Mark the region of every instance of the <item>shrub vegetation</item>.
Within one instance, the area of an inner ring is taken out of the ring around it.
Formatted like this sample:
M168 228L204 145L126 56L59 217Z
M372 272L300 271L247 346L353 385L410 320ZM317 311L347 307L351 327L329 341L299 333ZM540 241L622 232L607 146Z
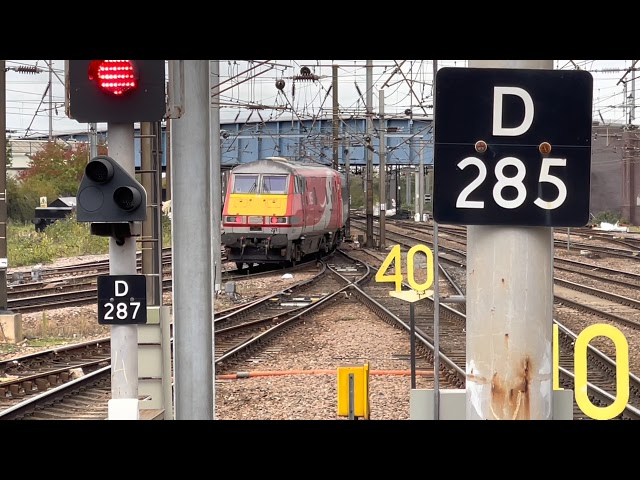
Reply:
M89 223L78 223L74 214L48 226L41 232L36 232L32 221L35 215L35 208L39 206L41 197L47 197L49 202L61 197L75 197L89 156L88 145L79 144L71 148L60 142L49 142L38 152L31 157L29 168L7 179L7 214L8 218L7 239L7 250L9 267L15 267L53 262L58 258L97 254L107 254L109 250L109 238L90 235ZM163 233L163 246L171 246L170 219L163 215L162 229ZM107 154L107 147L102 143L98 148L98 154ZM7 152L7 164L11 161L9 146Z

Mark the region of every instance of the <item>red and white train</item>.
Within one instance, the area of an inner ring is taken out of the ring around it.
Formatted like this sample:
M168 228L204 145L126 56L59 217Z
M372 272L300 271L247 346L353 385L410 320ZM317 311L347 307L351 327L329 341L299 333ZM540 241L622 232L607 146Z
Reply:
M287 160L281 157L270 157L236 166L230 172L222 214L222 228L221 241L224 246L228 261L234 261L240 269L245 263L296 263L309 254L323 254L334 249L344 240L349 211L349 195L343 174L329 167L319 164Z

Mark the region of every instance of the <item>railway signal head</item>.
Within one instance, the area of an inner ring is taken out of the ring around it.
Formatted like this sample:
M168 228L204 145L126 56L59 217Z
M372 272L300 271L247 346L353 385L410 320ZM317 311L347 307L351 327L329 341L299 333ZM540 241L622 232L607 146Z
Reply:
M141 222L146 220L147 195L144 187L130 174L121 166L111 158L105 155L99 155L90 160L87 165L77 193L77 221L82 222L91 222L91 230L93 234L104 236L125 237L136 235L137 228L133 228L132 222Z
M125 123L161 121L166 112L165 81L165 60L68 60L66 64L66 112L69 117L81 122L95 123L100 122Z

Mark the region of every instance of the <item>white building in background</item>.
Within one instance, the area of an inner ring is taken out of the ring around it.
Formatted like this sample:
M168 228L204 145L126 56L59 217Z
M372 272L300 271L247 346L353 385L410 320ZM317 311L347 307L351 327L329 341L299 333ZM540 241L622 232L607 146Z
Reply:
M34 155L44 148L47 144L49 140L35 140L13 139L9 138L8 141L10 143L12 151L12 161L11 166L7 168L7 176L15 177L20 171L30 168L30 156ZM63 142L71 147L72 144L81 142L67 141L59 139L55 141Z
M11 166L7 168L7 176L15 177L20 171L28 169L30 165L30 160L29 156L35 154L43 148L43 146L47 144L47 141L37 140L23 140L7 139L9 140L12 152Z

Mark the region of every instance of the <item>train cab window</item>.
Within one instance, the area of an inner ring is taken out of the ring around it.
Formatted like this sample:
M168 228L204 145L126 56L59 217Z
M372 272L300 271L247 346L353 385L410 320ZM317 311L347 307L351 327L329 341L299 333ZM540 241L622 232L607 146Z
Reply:
M258 183L258 175L234 175L233 189L233 193L252 193L256 192Z
M295 193L304 193L305 189L305 186L304 181L301 177L297 176L295 177L294 192Z
M283 194L287 193L287 176L281 175L263 175L262 180L262 193L267 194Z

